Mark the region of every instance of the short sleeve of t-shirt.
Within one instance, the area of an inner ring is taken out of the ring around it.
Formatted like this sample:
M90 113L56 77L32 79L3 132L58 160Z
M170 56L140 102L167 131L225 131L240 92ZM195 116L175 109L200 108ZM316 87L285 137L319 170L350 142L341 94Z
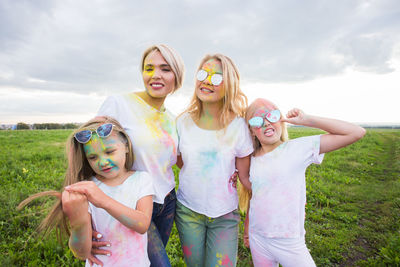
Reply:
M297 144L296 143L296 147L297 151L295 150L298 153L302 153L299 155L304 155L304 159L306 160L305 164L307 166L313 163L318 164L322 163L324 156L324 154L320 154L320 144L321 136L323 135L315 135L313 136L308 136L295 139Z
M245 157L251 154L254 151L251 135L248 127L244 119L240 117L239 122L239 142L237 142L237 145L235 149L236 155L236 157L240 158Z
M140 180L138 182L138 186L140 189L138 193L138 200L139 200L144 197L150 195L154 195L155 192L154 187L154 181L153 179L148 172L141 172Z

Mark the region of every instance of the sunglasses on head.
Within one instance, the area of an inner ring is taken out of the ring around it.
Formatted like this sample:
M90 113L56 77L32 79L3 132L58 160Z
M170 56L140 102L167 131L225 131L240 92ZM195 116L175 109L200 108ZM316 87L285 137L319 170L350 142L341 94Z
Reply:
M269 122L274 123L278 122L280 120L281 114L279 110L274 110L267 112L265 115L261 116L256 116L251 118L248 122L251 127L253 127L260 128L264 126L264 118L266 118Z
M106 123L106 124L101 125L96 129L94 131L92 130L83 130L78 132L74 134L75 139L80 143L84 144L88 142L92 137L92 132L96 132L99 137L104 138L108 137L111 133L114 125L110 123Z
M220 85L222 82L223 78L222 74L215 73L211 75L211 83L216 86ZM209 75L210 75L207 71L203 70L199 70L197 74L197 80L202 82L202 81L206 80Z

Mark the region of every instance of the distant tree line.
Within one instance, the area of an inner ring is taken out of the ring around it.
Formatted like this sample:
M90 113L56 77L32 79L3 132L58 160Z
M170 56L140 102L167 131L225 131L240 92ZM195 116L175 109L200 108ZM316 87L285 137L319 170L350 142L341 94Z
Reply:
M22 122L18 122L20 123L17 123L16 128L18 130L26 130L30 129L41 130L48 129L46 130L55 129L74 129L78 128L79 124L73 123L67 123L63 124L57 123L36 123L32 125L27 124Z

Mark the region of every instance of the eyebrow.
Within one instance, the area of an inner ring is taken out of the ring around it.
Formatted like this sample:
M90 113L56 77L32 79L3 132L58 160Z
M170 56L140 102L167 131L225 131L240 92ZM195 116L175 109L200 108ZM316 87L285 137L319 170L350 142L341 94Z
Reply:
M170 67L170 65L168 64L162 64L158 66L162 67ZM154 66L154 64L148 63L150 64L145 64L144 67L149 66Z

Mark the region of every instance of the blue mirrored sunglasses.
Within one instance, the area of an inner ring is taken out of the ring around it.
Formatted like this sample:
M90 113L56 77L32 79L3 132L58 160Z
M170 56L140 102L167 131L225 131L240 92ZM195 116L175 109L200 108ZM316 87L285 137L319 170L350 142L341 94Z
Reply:
M216 86L220 85L222 82L223 78L222 74L216 73L215 73L211 75L211 83ZM207 78L210 74L206 71L201 69L201 70L198 71L197 76L197 80L199 81L203 81L207 79Z
M269 122L274 123L278 122L280 120L281 114L279 110L273 110L271 111L266 113L263 117L259 116L254 117L249 120L248 122L251 127L253 127L260 128L264 126L264 118L266 118Z
M80 143L84 144L88 142L92 137L92 132L96 132L99 137L104 138L108 137L111 133L114 125L110 123L108 123L106 124L101 125L95 130L83 130L78 132L74 134L75 139Z

